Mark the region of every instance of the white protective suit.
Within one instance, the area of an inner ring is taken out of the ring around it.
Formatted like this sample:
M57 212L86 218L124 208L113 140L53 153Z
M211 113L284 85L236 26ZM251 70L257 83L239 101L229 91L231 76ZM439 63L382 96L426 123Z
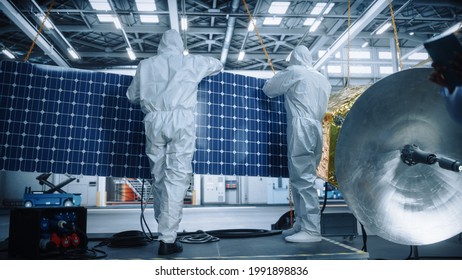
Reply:
M320 215L319 200L315 184L317 177L316 169L320 162L322 151L322 122L326 112L332 86L326 78L312 67L312 57L310 51L304 46L298 46L293 51L290 58L290 66L279 72L265 83L263 91L269 98L284 95L285 108L287 113L287 130L288 162L290 182L292 189L295 217L294 229L298 231L303 230L309 233L320 234Z
M182 216L183 203L192 173L192 160L195 149L195 112L197 100L197 88L203 77L220 72L223 67L222 63L217 59L196 55L184 55L183 42L179 33L175 30L169 30L164 33L158 48L158 55L144 60L139 63L135 76L127 92L128 99L135 104L140 104L141 108L145 115L144 120L146 140L146 153L149 159L153 183L153 190L155 219L158 223L159 240L168 243L174 243Z

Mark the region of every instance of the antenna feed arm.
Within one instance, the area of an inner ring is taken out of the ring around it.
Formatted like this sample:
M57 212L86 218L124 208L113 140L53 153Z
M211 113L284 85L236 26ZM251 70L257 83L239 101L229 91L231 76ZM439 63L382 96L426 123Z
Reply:
M434 154L426 152L420 149L417 145L413 144L411 145L409 144L404 146L404 147L401 151L401 160L406 164L410 166L415 165L419 163L430 165L434 164L437 162L440 167L444 169L456 172L462 172L462 162L458 160L454 160L441 157L439 158Z
M438 161L438 163L441 168L457 172L462 172L462 163L461 161L443 158L439 158Z
M431 153L426 152L422 150L416 145L415 144L409 145L409 144L404 146L404 147L401 151L401 158L404 163L410 166L414 165L418 163L426 164L431 165L437 162L438 160L436 155Z

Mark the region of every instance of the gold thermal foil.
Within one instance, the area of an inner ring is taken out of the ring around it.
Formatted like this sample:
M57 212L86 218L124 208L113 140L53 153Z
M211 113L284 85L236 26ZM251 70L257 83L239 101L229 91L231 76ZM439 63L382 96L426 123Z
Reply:
M332 94L328 104L328 108L323 123L323 141L322 158L317 170L317 173L319 177L335 186L338 186L335 175L334 163L335 155L335 149L342 122L357 99L370 85L366 85L364 86L360 86L348 87Z

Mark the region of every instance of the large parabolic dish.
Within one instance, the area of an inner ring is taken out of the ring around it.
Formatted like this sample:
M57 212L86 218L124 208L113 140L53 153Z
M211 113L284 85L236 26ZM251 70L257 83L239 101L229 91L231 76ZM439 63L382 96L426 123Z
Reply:
M439 93L440 88L427 79L433 69L427 68L417 68L398 72L380 80L367 89L356 101L349 112L340 130L335 154L335 175L346 202L357 219L364 225L367 230L385 239L396 243L408 245L422 245L435 243L449 238L462 232L462 173L441 168L438 164L423 164L407 165L401 158L403 148L407 145L414 145L422 150L445 158L462 160L462 126L453 121L448 115L443 98Z

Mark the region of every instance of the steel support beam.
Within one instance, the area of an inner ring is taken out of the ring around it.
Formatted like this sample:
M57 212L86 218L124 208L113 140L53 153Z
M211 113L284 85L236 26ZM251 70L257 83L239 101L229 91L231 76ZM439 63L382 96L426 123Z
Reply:
M21 30L23 32L32 40L36 37L38 30L29 22L26 19L16 8L7 1L0 1L0 8L6 16L8 16ZM37 37L36 44L38 46L59 66L66 67L70 67L70 66L48 41L41 35Z
M346 29L339 38L329 47L324 55L318 59L314 65L316 69L320 67L341 48L350 40L354 38L372 21L381 13L388 4L388 0L377 0L373 3L372 3L363 15L351 25L349 35Z

